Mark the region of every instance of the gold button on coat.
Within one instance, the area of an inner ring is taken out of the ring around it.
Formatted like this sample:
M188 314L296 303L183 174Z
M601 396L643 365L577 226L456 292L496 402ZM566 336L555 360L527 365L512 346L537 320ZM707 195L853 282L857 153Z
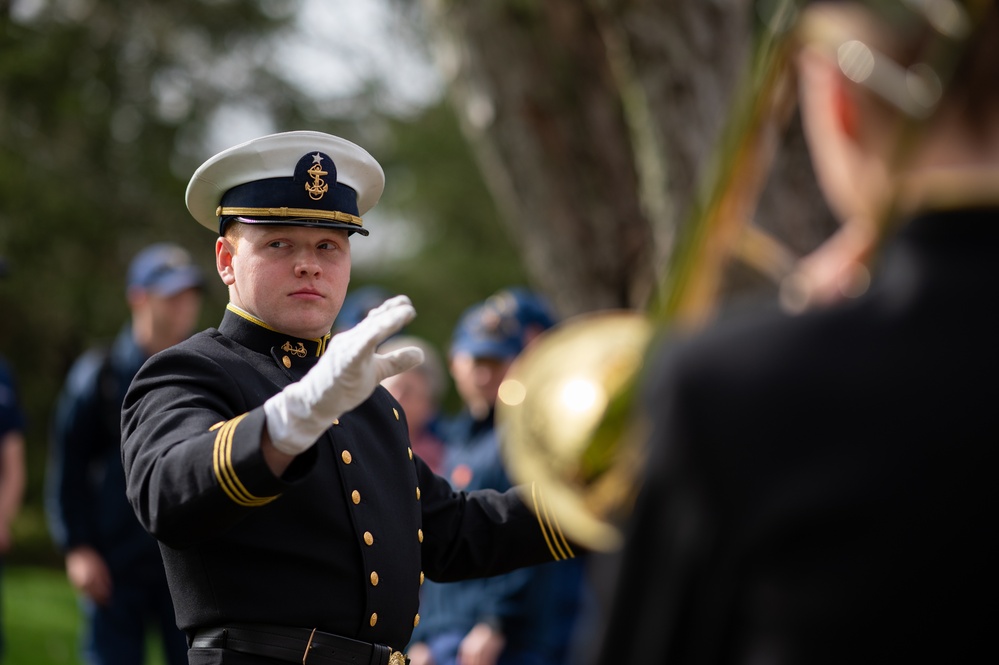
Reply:
M373 586L377 586L379 582L379 577L377 573L378 572L372 571L370 575L370 581L372 585Z
M423 571L421 571L420 574L420 583L421 587L423 585L425 580L425 576Z
M392 410L396 420L398 421L401 418L397 409L393 407L393 409Z
M409 459L413 460L413 452L410 446L408 449L408 453Z
M373 544L374 540L373 536L370 531L365 531L363 535L363 538L365 542L369 546Z
M418 529L418 539L420 543L422 543L424 538L424 536L422 530L423 529Z
M292 364L291 360L288 356L284 356L282 359L282 363L286 368L290 368Z
M361 498L360 494L358 490L354 490L351 495L352 500L355 505L360 503Z
M341 454L341 458L344 463L349 465L352 461L352 457L349 451L345 450Z
M377 623L378 617L377 613L372 613L369 622L370 626L374 627Z
M415 615L414 622L414 627L418 626L420 621L420 616L418 613Z
M419 487L417 487L416 490L416 499L419 500L420 500L421 496L421 492Z

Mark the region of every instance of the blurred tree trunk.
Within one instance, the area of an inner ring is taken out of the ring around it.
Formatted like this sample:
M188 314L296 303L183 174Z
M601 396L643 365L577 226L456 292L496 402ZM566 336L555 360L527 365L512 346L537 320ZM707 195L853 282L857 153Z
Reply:
M490 188L521 249L536 286L548 294L565 316L604 307L644 307L668 260L676 230L686 217L750 54L754 4L749 0L490 0L468 3L445 0L423 0L423 8L440 43L439 60L449 81L450 93ZM829 229L829 216L820 202L798 132L778 161L759 212L761 224L799 252L814 246ZM734 282L754 279L745 271Z

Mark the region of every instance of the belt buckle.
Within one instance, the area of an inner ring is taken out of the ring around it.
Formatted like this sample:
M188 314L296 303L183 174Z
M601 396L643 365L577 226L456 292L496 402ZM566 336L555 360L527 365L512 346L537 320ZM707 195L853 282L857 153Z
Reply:
M408 662L405 656L399 651L392 651L389 657L388 665L408 665ZM317 628L313 628L311 632L302 657L302 665L306 665L310 651L313 647L312 644Z

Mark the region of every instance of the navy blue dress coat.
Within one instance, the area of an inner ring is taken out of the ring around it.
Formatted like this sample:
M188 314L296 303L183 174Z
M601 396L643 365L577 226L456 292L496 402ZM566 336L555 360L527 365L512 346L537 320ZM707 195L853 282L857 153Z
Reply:
M210 329L152 358L141 369L127 394L123 414L123 455L129 499L144 526L159 539L180 627L191 634L202 628L245 622L312 628L402 650L418 620L419 587L425 578L446 581L489 575L570 555L566 543L524 503L518 491L457 493L409 448L405 416L399 404L381 387L356 409L343 415L312 448L299 456L281 478L273 476L260 451L265 400L301 377L315 364L330 339L308 340L282 335L230 306L218 329Z

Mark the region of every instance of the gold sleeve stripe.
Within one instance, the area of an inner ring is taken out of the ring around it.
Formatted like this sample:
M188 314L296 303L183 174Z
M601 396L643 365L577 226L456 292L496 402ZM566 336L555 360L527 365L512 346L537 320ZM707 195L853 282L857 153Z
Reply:
M215 438L213 454L213 466L215 475L222 489L231 500L239 505L250 507L256 507L264 505L274 500L278 496L262 497L257 497L251 494L239 480L233 468L231 454L233 437L237 426L247 414L243 414L226 422L219 428Z
M562 560L575 558L575 554L564 535L555 517L550 514L542 492L532 481L531 492L536 516L543 535L552 555L555 560Z

